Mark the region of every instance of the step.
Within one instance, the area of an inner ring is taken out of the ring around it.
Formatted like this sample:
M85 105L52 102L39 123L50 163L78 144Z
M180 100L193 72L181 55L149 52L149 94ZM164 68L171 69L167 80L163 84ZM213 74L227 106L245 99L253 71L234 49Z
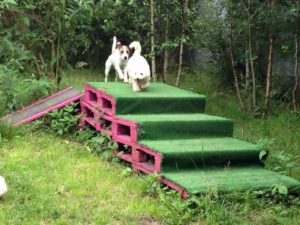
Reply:
M223 137L219 138L203 138L193 139L171 140L143 140L135 147L133 152L136 169L148 174L154 172L161 173L165 167L173 167L179 169L203 169L208 166L216 166L233 165L249 163L257 164L260 163L259 155L263 149L257 145L247 142L227 137Z
M196 113L194 114L159 114L137 115L120 115L114 120L113 127L113 135L116 140L127 140L135 143L142 140L162 140L183 139L187 139L212 136L232 136L233 132L233 121L225 118L203 114Z
M88 82L85 86L84 100L98 109L111 116L114 116L120 114L151 114L174 113L200 113L204 112L205 106L205 96L171 86L161 83L151 83L147 91L139 92L133 92L131 87L132 86L126 83L106 82Z
M300 182L294 179L263 168L259 166L249 166L245 167L230 167L220 168L220 167L195 170L177 170L173 168L166 170L162 173L164 180L192 194L201 194L208 193L212 191L216 191L225 193L232 192L239 192L270 189L276 185L283 185L287 187L290 193L300 193Z

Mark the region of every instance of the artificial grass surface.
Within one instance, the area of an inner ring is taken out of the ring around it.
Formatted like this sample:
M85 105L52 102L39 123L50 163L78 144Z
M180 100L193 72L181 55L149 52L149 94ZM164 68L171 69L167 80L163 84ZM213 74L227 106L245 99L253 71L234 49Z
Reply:
M259 155L262 150L262 148L257 145L231 138L223 137L221 138L201 138L195 139L173 140L143 140L138 143L150 149L154 149L163 155L162 167L163 171L165 167L175 167L178 169L185 169L189 168L191 169L204 168L211 165L222 165L248 163L260 163Z
M101 82L89 82L88 84L95 88L100 90L105 93L112 96L116 101L116 114L142 114L165 113L199 113L204 112L205 106L205 96L177 88L161 83L151 83L147 91L139 92L133 92L130 84L124 83L109 82L105 83Z
M233 121L225 118L203 114L196 113L194 114L160 114L138 115L118 115L118 117L131 121L134 121L138 123L139 135L139 140L148 139L154 140L179 139L187 139L200 137L207 136L232 136L233 130Z
M220 167L208 168L201 170L193 169L195 170L181 170L179 171L174 168L169 168L163 171L162 175L166 178L186 189L191 193L195 194L202 193L207 193L211 191L228 192L233 192L271 189L275 185L284 185L293 193L300 193L300 182L294 179L263 168L259 166L248 166L244 167Z

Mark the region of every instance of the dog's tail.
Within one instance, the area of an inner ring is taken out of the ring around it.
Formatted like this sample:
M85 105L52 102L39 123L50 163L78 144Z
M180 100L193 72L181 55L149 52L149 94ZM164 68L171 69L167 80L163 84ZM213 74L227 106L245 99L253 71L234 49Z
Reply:
M115 35L113 38L112 50L112 54L114 52L117 46L117 39Z
M141 43L137 41L133 41L129 46L130 49L134 49L134 53L141 54L142 49L140 44Z

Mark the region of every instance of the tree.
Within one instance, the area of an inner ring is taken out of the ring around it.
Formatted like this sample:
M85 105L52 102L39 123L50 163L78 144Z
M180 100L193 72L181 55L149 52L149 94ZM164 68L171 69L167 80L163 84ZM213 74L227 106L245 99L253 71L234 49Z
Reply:
M176 82L176 83L177 88L180 84L180 80L182 71L183 59L184 45L186 41L187 20L187 17L189 0L182 0L182 16L181 27L182 25L181 32L180 48L179 53L179 61L177 77Z
M154 0L150 0L151 16L150 15L151 19L151 67L153 80L155 81L157 80L156 69L155 51L155 28L154 17L155 19L154 10L155 6L154 4Z

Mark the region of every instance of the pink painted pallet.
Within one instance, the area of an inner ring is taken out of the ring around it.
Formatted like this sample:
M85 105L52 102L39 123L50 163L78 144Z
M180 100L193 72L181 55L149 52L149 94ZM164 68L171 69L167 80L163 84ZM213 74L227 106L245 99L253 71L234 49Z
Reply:
M144 146L139 145L135 145L132 152L133 162L134 162L133 167L135 171L139 171L144 173L149 174L155 173L160 174L162 170L161 167L163 156L159 153L148 148Z
M49 113L55 110L71 104L78 101L84 95L79 91L73 87L69 87L46 98L36 102L18 111L4 117L0 119L0 122L4 122L9 124L11 126L15 127L20 125L25 124L40 118Z
M111 96L93 87L88 84L85 84L85 90L84 97L84 101L87 102L98 110L110 116L115 116L116 108L116 103L115 99Z
M119 118L115 118L113 125L113 134L112 132L113 140L115 141L131 147L132 148L131 155L131 162L133 162L133 167L135 171L140 171L144 173L149 174L156 172L156 173L160 173L161 169L162 155L157 152L146 147L138 144L138 125L135 121L130 121Z
M122 160L132 165L133 165L133 144L125 144L121 142L123 141L117 141L113 139L113 140L116 144L117 142L117 147L114 152L117 157Z
M136 144L138 141L138 126L136 122L132 121L125 120L120 118L115 118L114 122L113 123L113 132L112 134L114 138L116 141L120 141L126 144L130 144L132 143Z
M189 195L188 191L177 184L171 181L166 179L163 177L161 177L160 180L160 182L172 189L180 193L181 193L181 197L182 199L186 199L190 196Z
M80 122L82 127L86 127L87 124L92 127L96 130L102 133L105 133L109 135L112 135L113 123L113 118L109 116L105 115L101 112L88 103L81 99L80 104L81 110L82 114L83 114Z

